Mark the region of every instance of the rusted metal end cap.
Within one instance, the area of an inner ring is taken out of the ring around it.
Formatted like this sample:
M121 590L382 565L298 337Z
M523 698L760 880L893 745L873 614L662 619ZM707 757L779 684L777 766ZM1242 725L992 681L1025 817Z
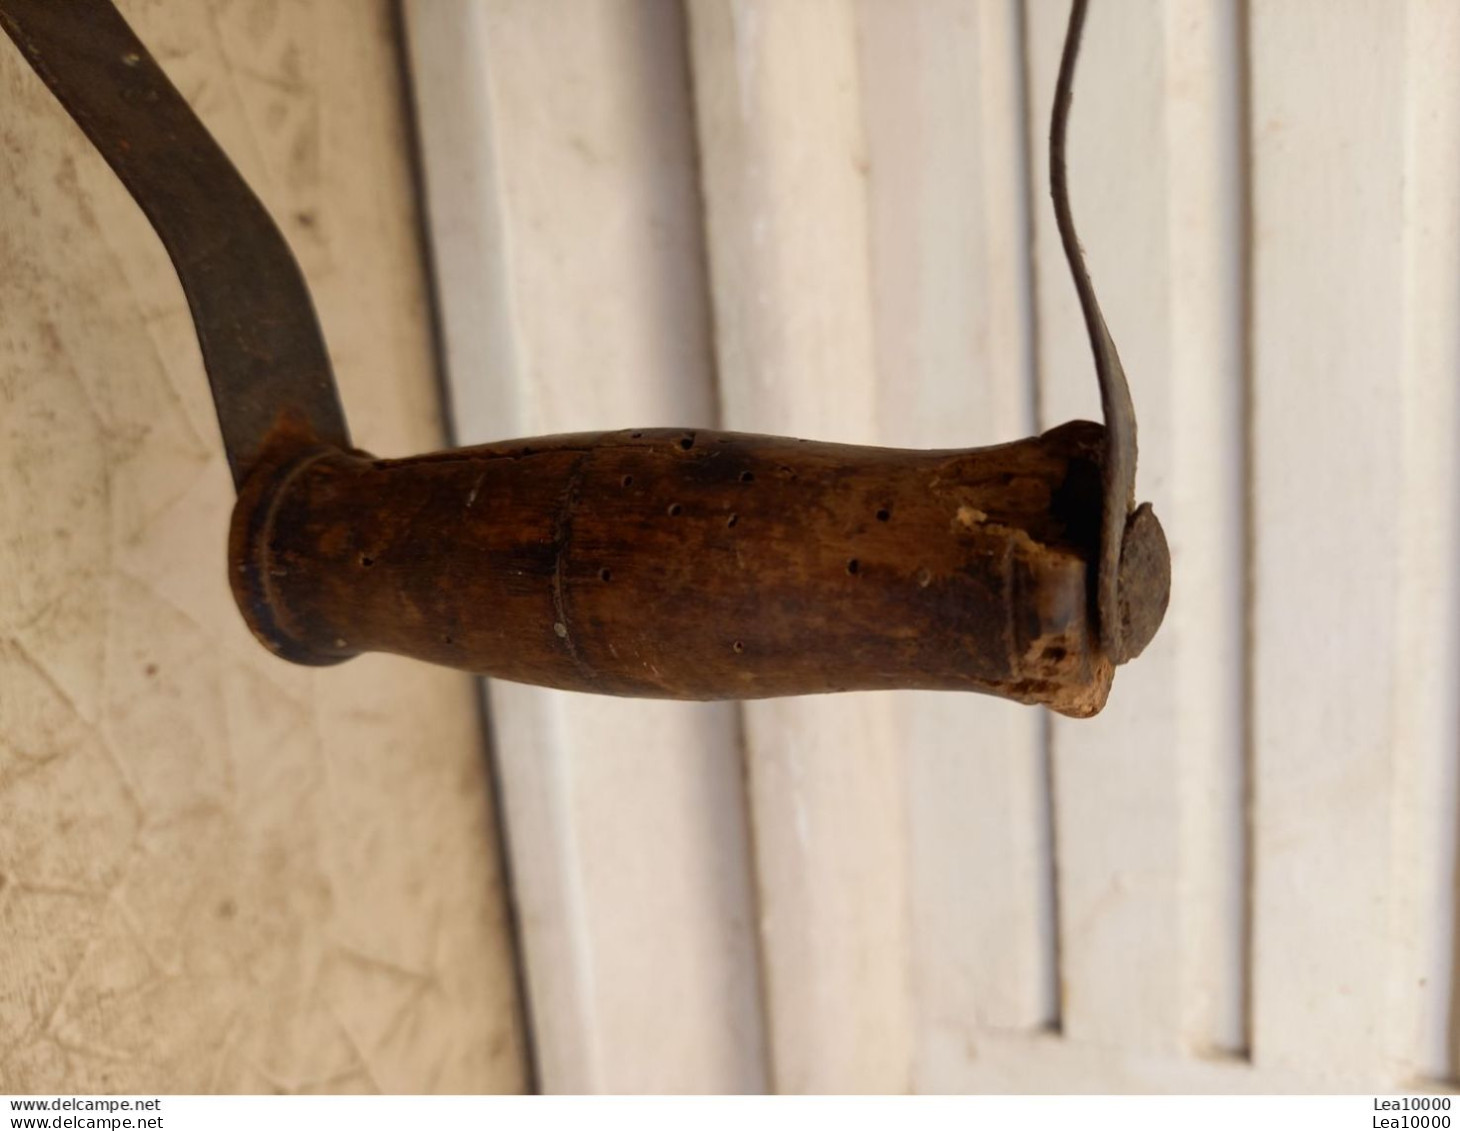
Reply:
M1171 565L1169 549L1164 531L1150 504L1144 502L1128 517L1121 548L1118 578L1118 606L1121 623L1118 653L1111 658L1119 665L1139 656L1154 637L1162 622L1169 603L1171 580Z

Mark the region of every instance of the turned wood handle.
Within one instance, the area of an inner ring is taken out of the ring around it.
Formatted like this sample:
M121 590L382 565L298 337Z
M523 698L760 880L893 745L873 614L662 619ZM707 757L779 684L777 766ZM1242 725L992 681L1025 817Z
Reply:
M323 448L265 466L246 483L235 512L229 553L235 594L252 630L271 650L300 663L332 663L366 651L392 652L511 680L582 691L686 699L750 698L859 689L971 689L1086 716L1103 706L1113 674L1093 624L1092 585L1099 548L1102 428L1078 421L1017 444L961 451L902 451L719 432L658 429L520 440L393 461Z

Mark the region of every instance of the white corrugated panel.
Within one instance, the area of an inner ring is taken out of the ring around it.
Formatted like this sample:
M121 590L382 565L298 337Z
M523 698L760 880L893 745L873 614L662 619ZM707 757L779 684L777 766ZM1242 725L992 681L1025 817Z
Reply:
M1141 423L1140 497L1154 500L1171 540L1176 581L1168 621L1146 656L1122 671L1102 717L1072 722L990 699L928 694L842 695L713 707L618 702L499 686L491 694L539 1055L546 1087L828 1090L1264 1090L1391 1087L1452 1078L1459 652L1455 433L1460 411L1460 11L1444 0L1095 0L1076 87L1070 154L1074 208L1093 275L1131 378ZM447 355L461 438L671 422L912 447L991 444L1099 411L1090 355L1048 206L1044 137L1067 7L1052 0L598 0L587 4L438 0L408 6Z

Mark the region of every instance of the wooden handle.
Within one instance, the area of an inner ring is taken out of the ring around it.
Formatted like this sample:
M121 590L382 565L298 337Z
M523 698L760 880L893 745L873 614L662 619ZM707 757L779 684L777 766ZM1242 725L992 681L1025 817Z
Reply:
M751 698L859 689L913 688L981 691L1083 717L1099 710L1108 694L1114 666L1099 648L1091 605L1101 509L1101 426L1077 421L1032 440L966 451L901 451L740 434L662 429L521 440L398 460L321 449L263 469L245 484L234 517L229 554L235 594L250 626L267 647L298 663L333 663L368 650L397 653L506 679L579 691L685 699Z

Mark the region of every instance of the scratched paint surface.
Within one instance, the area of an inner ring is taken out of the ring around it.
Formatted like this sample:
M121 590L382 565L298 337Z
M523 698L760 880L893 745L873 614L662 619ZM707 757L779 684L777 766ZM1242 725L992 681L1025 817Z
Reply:
M379 657L317 672L276 663L249 638L228 597L222 557L231 492L182 291L145 221L6 41L0 58L0 488L0 1089L7 1092L281 1090L516 1090L522 1085L521 1051L486 775L467 678ZM314 288L359 443L391 456L433 446L439 434L388 4L340 0L291 3L146 0L122 8L280 220Z

